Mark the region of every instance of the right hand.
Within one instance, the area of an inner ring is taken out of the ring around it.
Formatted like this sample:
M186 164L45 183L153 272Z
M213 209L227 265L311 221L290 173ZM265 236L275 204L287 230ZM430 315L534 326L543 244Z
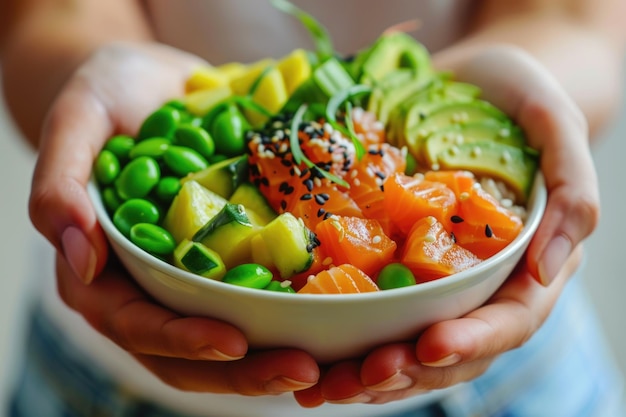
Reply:
M29 206L32 223L57 248L57 281L60 295L67 304L84 316L92 326L133 355L157 376L169 384L186 391L229 392L250 395L272 394L305 388L318 382L319 370L314 360L306 353L291 349L247 353L248 347L245 337L237 328L217 320L198 317L182 317L156 303L136 285L128 274L108 253L107 240L98 224L86 188L94 160L107 139L117 133L134 134L148 114L169 99L183 95L184 82L193 68L205 63L198 58L166 46L154 44L115 44L102 47L79 68L60 93L49 112L40 141L39 157L35 168Z

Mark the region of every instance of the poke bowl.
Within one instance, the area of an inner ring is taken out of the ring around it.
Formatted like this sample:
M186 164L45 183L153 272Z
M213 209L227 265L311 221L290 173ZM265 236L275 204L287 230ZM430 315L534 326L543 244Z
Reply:
M106 143L96 160L89 192L99 221L116 255L137 283L158 302L183 315L212 317L232 324L243 330L252 348L298 347L309 352L321 363L359 356L381 344L415 339L422 330L439 321L458 318L484 304L506 280L521 259L542 218L548 196L538 165L539 154L527 145L522 128L480 96L480 89L433 70L426 49L405 33L386 34L350 59L342 59L320 46L316 53L299 49L278 60L268 59L249 64L235 63L198 69L186 82L186 96L174 98L148 116L135 136L117 135ZM286 11L293 11L282 2L278 3Z

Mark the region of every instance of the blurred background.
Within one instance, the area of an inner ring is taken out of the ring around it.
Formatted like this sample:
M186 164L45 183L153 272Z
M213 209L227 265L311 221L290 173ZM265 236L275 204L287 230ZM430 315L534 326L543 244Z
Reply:
M7 381L11 374L11 366L20 350L19 340L22 336L21 311L27 292L27 276L30 264L39 262L30 255L29 244L35 239L41 239L31 226L27 214L27 199L34 160L33 154L19 138L10 122L4 107L0 102L0 408L5 398ZM626 372L626 335L624 324L626 313L626 277L620 266L625 254L623 239L626 234L626 223L624 215L626 204L626 187L623 182L626 175L626 105L616 120L603 135L603 141L594 151L600 178L601 193L603 201L603 212L600 225L588 242L586 283L596 305L603 325L608 335L612 349L622 369Z

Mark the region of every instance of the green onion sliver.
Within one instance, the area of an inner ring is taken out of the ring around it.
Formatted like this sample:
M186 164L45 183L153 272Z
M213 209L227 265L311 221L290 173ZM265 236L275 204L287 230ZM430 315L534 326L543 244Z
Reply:
M331 38L326 28L312 16L286 0L272 0L273 6L283 12L291 15L297 18L307 28L313 39L320 62L322 62L334 56L334 49Z
M304 155L301 148L298 135L299 133L299 127L302 122L307 109L307 104L302 104L295 113L291 122L289 139L291 151L293 155L294 161L297 165L303 162L311 169L315 169L326 178L335 183L346 188L350 188L349 184L344 180L329 172L320 168Z
M329 99L326 109L326 118L329 124L334 128L340 131L350 137L355 147L356 156L359 161L362 158L366 151L362 143L356 136L350 116L351 108L351 104L348 103L347 107L349 107L346 113L346 122L347 128L345 128L338 123L336 119L336 114L341 104L353 97L371 93L372 89L370 86L358 84L341 91Z

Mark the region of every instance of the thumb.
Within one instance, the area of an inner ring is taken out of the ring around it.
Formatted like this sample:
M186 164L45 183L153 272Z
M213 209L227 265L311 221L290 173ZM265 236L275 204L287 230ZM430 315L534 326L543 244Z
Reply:
M107 241L97 222L95 213L85 187L91 175L92 163L105 140L112 134L113 126L106 108L96 95L92 93L86 83L74 79L60 95L51 109L43 129L39 155L33 176L29 207L31 220L36 228L62 253L77 275L86 283L90 283L103 267L107 257Z

